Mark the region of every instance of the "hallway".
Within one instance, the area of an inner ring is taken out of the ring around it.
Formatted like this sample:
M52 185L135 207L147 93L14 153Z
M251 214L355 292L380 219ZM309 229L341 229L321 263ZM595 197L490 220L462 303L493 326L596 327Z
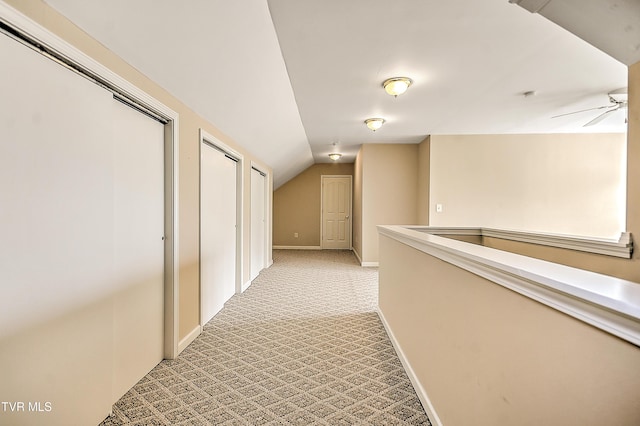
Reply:
M116 403L113 416L103 421L102 426L129 424L142 425L206 425L210 424L247 425L269 424L278 425L342 425L363 424L386 425L426 425L430 424L377 315L377 269L360 267L351 251L296 251L274 250L274 265L263 271L244 294L234 296L204 328L202 334L174 360L162 362Z

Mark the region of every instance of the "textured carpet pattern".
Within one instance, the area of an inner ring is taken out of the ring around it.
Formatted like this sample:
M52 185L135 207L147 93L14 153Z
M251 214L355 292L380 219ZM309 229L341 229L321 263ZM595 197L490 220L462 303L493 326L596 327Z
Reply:
M274 251L274 265L262 272L244 294L234 296L204 328L202 334L175 360L162 362L114 405L114 414L103 422L104 426L125 424L146 425L313 425L431 425L375 311L377 303L377 269L359 267L351 251Z

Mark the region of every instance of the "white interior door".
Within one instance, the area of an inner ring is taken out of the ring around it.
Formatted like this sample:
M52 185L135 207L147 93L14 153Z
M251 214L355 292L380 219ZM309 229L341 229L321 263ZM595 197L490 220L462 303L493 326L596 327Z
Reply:
M351 176L322 176L322 248L327 249L351 249L351 190L352 180Z
M255 279L265 266L265 201L266 193L265 184L266 178L264 174L253 168L251 170L251 280Z
M114 184L114 213L115 217L114 246L115 286L118 290L114 298L114 402L118 399L163 359L163 329L164 211L164 125L115 100L113 104Z
M206 324L223 306L226 301L234 295L236 286L236 228L237 206L237 163L222 152L203 141L201 151L201 204L200 219L201 223L200 240L201 306L201 321L202 325Z

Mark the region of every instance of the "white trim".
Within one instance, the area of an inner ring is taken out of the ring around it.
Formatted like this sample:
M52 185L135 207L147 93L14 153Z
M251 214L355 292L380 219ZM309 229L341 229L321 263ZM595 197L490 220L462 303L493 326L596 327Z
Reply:
M241 293L245 291L251 286L252 282L251 280L247 281L242 285Z
M379 234L388 237L480 276L619 337L636 345L640 345L640 284L617 278L494 249L438 236L416 230L415 227L389 226L378 226Z
M178 243L179 220L178 183L179 169L179 115L174 111L133 84L37 23L5 3L0 2L0 19L35 41L53 51L60 57L64 58L78 67L88 71L101 79L122 95L148 109L169 122L165 127L165 133L171 140L171 147L166 147L170 158L165 157L165 178L165 197L167 205L165 209L165 280L164 297L165 301L164 314L164 358L173 359L178 355L179 305L179 250Z
M273 186L273 173L268 174L269 180L267 189L268 201L268 206L267 211L269 220L268 221L268 227L267 250L268 252L267 267L270 267L273 263L273 247L272 249L273 241L273 193L274 195Z
M355 248L352 248L352 250L357 259L358 263L362 266L362 260L359 254Z
M280 250L319 250L323 249L319 246L287 246L280 245L276 246L273 246L273 249Z
M174 117L169 123L170 128L165 125L165 131L171 132L172 146L172 154L170 159L165 156L165 178L170 191L165 190L166 203L165 212L165 223L167 244L165 248L165 285L164 302L165 306L164 355L165 359L174 359L178 356L179 322L179 214L179 127L178 115L176 112Z
M226 155L233 158L237 161L236 168L236 251L235 274L235 294L239 294L244 291L243 287L244 243L243 225L244 221L244 156L200 127L199 132L199 180L200 196L202 185L201 179L202 173L201 167L202 161L202 145L207 144L212 145ZM202 266L201 258L201 241L199 241L199 273L200 327L204 326L203 309L202 286L201 278L202 274L201 270ZM202 218L200 216L199 221L199 231L201 228L201 222Z
M200 145L204 142L214 145L218 149L237 160L236 173L236 277L235 290L236 294L242 293L242 286L244 275L244 251L245 247L244 242L244 170L245 165L244 156L240 153L201 128L199 129Z
M436 235L457 235L491 237L496 238L567 249L625 258L630 259L632 255L633 245L631 234L627 232L623 232L618 239L593 238L554 234L529 232L487 228L457 227L446 227L412 226L411 229Z
M442 426L442 423L426 391L420 382L416 374L412 368L400 345L386 320L382 311L378 307L377 313L402 364L404 369L407 374L420 401L430 421L433 426Z
M200 128L199 133L200 142L207 142L215 146L226 154L236 159L239 162L244 160L244 156L214 136L205 131L204 129Z
M379 262L363 262L358 252L352 247L352 251L356 257L361 267L379 267Z
M252 160L250 166L250 174L252 169L254 169L263 175L264 179L264 235L264 250L263 269L269 267L272 262L271 255L271 235L272 231L271 208L271 196L272 196L269 185L270 179L270 173L266 171L266 169ZM251 277L251 280L255 279L255 277ZM251 266L249 273L251 275Z
M411 229L422 232L429 233L434 235L438 235L471 236L482 236L482 228L468 227L446 227L424 226L412 226Z
M202 325L198 325L181 340L180 341L178 345L178 353L180 353L199 336L202 332Z

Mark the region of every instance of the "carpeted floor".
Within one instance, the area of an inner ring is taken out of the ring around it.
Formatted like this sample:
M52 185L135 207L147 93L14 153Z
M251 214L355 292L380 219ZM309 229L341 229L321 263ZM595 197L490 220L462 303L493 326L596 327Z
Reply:
M162 362L114 405L114 414L103 422L103 426L128 424L139 425L356 425L431 425L375 311L377 303L377 269L360 267L351 251L274 251L274 265L262 272L244 294L234 296L204 328L202 334L175 360Z

